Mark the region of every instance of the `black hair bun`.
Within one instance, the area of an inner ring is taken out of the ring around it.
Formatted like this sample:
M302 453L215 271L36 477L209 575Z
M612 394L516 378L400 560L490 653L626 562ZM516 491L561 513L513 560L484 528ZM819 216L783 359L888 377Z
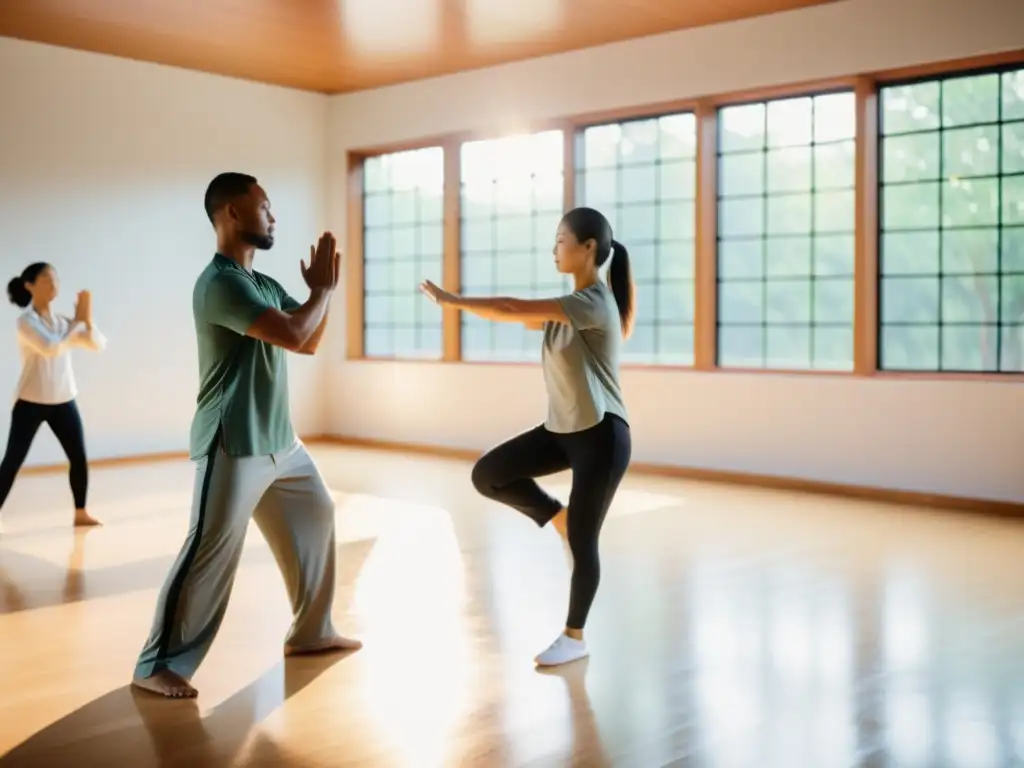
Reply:
M31 295L21 277L15 277L9 281L7 289L9 300L18 307L27 307L31 301Z

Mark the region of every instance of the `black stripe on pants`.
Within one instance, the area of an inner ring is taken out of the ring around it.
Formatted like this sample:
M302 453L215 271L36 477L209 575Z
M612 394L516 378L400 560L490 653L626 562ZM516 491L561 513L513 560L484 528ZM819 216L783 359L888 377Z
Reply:
M69 480L76 509L85 509L88 484L88 466L85 445L83 424L75 400L53 405L27 402L19 399L12 409L10 429L6 451L0 466L0 508L5 503L15 480L28 454L35 437L41 425L46 422L61 445L70 463Z
M573 629L583 629L600 581L598 539L607 511L628 466L631 455L631 437L628 423L609 413L597 426L576 433L562 434L550 432L542 425L519 435L491 450L478 460L472 471L472 482L480 494L516 509L543 527L561 510L562 504L541 489L534 479L571 468L573 478L568 507L568 539L574 562L566 627Z
M167 669L166 660L168 656L174 630L177 625L175 621L183 589L201 545L205 527L210 485L215 465L215 458L219 451L221 433L218 429L207 456L207 463L201 488L196 526L191 544L186 551L180 567L175 577L168 587L162 620L162 631L159 639L153 674ZM199 637L196 644L203 642L204 638Z

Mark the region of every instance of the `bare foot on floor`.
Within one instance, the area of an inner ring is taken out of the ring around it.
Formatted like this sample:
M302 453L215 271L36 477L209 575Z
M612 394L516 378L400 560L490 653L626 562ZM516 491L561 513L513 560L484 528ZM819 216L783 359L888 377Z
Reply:
M563 507L555 516L550 522L564 541L568 541L567 523L568 509Z
M143 678L134 678L131 683L135 687L168 698L195 698L199 692L183 678L170 670L162 670L149 677Z
M84 509L77 509L75 512L74 523L75 527L80 527L97 526L102 525L102 522L92 516Z
M305 655L358 650L364 645L360 640L342 637L338 634L333 637L308 646L295 646L286 644L284 648L284 656Z

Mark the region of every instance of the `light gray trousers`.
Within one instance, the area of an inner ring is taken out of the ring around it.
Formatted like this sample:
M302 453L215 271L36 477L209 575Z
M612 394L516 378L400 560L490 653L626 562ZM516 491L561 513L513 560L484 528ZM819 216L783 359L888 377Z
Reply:
M197 461L190 526L187 538L161 591L151 632L136 665L135 677L147 677L166 668L190 680L210 649L227 607L250 519L255 519L282 572L295 619L284 642L296 646L312 645L335 634L331 614L334 592L336 555L333 499L304 445L298 440L290 448L276 454L246 457L227 456L219 446Z

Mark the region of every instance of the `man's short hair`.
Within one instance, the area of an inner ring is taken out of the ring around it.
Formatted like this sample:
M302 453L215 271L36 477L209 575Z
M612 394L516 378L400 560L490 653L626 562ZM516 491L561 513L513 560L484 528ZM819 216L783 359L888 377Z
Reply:
M207 216L212 224L217 212L235 198L247 194L251 186L257 183L257 179L251 175L235 172L224 172L216 176L209 184L205 194L204 205Z

